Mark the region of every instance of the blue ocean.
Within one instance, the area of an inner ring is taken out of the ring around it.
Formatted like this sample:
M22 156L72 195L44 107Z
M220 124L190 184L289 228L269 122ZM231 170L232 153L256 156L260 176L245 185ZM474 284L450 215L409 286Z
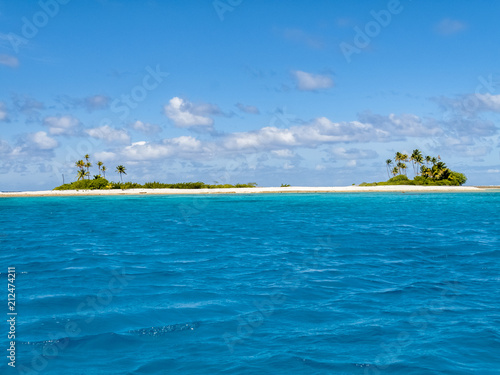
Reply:
M0 261L3 284L4 318L0 370L2 374L384 374L500 374L500 193L400 193L215 195L3 198L0 202ZM16 337L15 368L8 365L7 267L15 267Z

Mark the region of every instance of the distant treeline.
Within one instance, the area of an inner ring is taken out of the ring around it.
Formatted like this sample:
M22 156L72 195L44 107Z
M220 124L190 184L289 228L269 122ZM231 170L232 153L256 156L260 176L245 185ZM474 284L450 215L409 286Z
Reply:
M70 183L64 184L55 188L54 190L84 190L107 189L158 189L162 188L179 189L196 189L235 188L249 188L254 187L258 184L251 182L253 183L230 185L232 184L207 184L203 182L193 182L171 183L149 182L142 184L131 182L111 182L104 178L96 176L93 180L87 180L83 179Z

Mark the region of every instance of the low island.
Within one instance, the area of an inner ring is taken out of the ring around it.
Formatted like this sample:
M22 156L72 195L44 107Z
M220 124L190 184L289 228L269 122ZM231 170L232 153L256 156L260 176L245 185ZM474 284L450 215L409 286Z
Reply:
M120 175L120 182L109 181L106 177L107 168L100 161L96 163L99 172L90 178L92 164L88 155L75 163L77 170L76 181L59 186L50 191L0 192L0 197L68 196L89 195L145 195L226 194L286 193L354 193L377 192L398 192L402 193L419 192L500 192L500 187L488 186L479 187L471 186L461 186L468 180L464 174L450 170L439 156L435 157L423 156L419 150L414 150L410 157L403 153L397 152L394 159L386 159L387 172L390 178L386 181L339 187L300 187L283 184L279 187L257 187L257 183L234 184L207 184L203 182L166 183L154 182L149 182L142 184L131 182L123 182L123 175L127 175L124 165L118 165L114 171ZM413 179L408 178L408 165L412 166L415 175Z

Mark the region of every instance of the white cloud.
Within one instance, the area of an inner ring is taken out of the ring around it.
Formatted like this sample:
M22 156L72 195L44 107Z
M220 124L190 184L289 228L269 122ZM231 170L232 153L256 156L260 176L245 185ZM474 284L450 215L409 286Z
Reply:
M372 125L356 121L348 122L335 123L324 117L315 120L309 124L287 128L265 127L257 131L236 133L231 134L225 137L224 142L224 147L229 150L277 150L296 146L313 148L325 143L353 142L386 141L390 140L391 136L387 131L377 129Z
M126 143L130 143L130 137L126 131L113 128L108 125L104 125L104 126L88 129L85 130L85 133L94 138L98 139L102 139L107 142Z
M293 75L296 81L297 88L302 91L316 91L322 89L327 89L333 87L334 83L332 79L329 75L322 75L309 73L302 71L296 70L298 71L292 71L292 75Z
M115 153L107 151L101 151L103 152L99 152L95 153L95 157L97 160L106 161L111 161L115 159L116 159L117 155Z
M0 102L0 121L8 121L8 115L6 107L4 103L2 102Z
M476 98L480 101L482 105L481 109L496 112L500 112L500 95L494 95L487 93L485 94L476 94Z
M436 122L430 121L424 121L418 116L411 114L404 114L400 115L390 114L387 116L374 114L370 112L365 112L359 115L360 121L367 124L370 124L376 128L386 132L395 140L400 139L404 139L404 137L430 137L442 135L443 131Z
M149 143L145 141L141 141L139 142L135 142L125 148L123 151L124 156L132 160L149 160L163 158L167 157L172 155L172 149L166 145L154 143Z
M498 169L488 169L487 172L488 173L494 174L499 173L500 173L500 170Z
M135 142L124 148L122 154L127 158L133 160L151 160L170 157L171 156L186 158L195 158L204 154L209 150L203 146L202 142L195 138L190 136L182 136L177 138L165 139L160 143L147 142L145 141Z
M172 120L177 127L189 127L198 126L211 127L214 122L212 118L205 115L207 114L213 114L217 112L217 107L212 106L207 104L199 106L194 106L193 104L178 97L174 97L169 102L169 104L164 107L165 115Z
M292 151L288 149L282 149L278 150L273 150L271 153L277 157L282 158L291 158L295 156L295 153Z
M4 54L0 54L0 65L4 65L13 68L15 68L19 66L19 61L17 57L10 55Z
M138 120L131 124L131 127L135 130L139 131L146 134L152 134L161 132L161 127L157 125L143 122Z
M51 150L57 147L58 146L58 142L54 139L50 137L47 133L43 131L38 131L40 132L32 133L28 134L26 138L31 146L33 146L38 149L41 150Z
M455 34L466 29L467 25L461 21L455 20L449 18L445 18L438 23L435 28L438 33L442 35L450 35Z
M62 116L57 117L55 116L45 117L43 124L49 128L49 133L53 135L68 135L73 134L80 123L78 119L75 118L70 115L66 115Z

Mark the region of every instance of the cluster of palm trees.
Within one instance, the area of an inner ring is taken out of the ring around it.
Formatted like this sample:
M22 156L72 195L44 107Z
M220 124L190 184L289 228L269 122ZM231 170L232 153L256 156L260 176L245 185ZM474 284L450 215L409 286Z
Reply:
M75 164L78 169L77 178L78 181L85 178L90 179L90 167L92 167L92 163L89 161L90 157L88 153L84 157L85 161L83 160L78 160ZM107 169L103 162L99 161L96 164L99 170L98 174L93 176L95 180L96 179L101 177L105 178L105 174ZM120 177L122 181L122 174L126 174L126 168L122 165L116 166L116 172L120 174ZM101 174L102 171L102 176Z
M407 176L408 165L405 163L411 163L412 165L415 176L423 176L435 179L446 179L450 176L451 172L447 167L445 163L441 161L440 156L435 157L427 156L423 156L420 150L414 149L410 157L409 155L397 151L394 158L394 162L391 158L386 160L387 173L390 179L390 173L394 176L403 174Z

